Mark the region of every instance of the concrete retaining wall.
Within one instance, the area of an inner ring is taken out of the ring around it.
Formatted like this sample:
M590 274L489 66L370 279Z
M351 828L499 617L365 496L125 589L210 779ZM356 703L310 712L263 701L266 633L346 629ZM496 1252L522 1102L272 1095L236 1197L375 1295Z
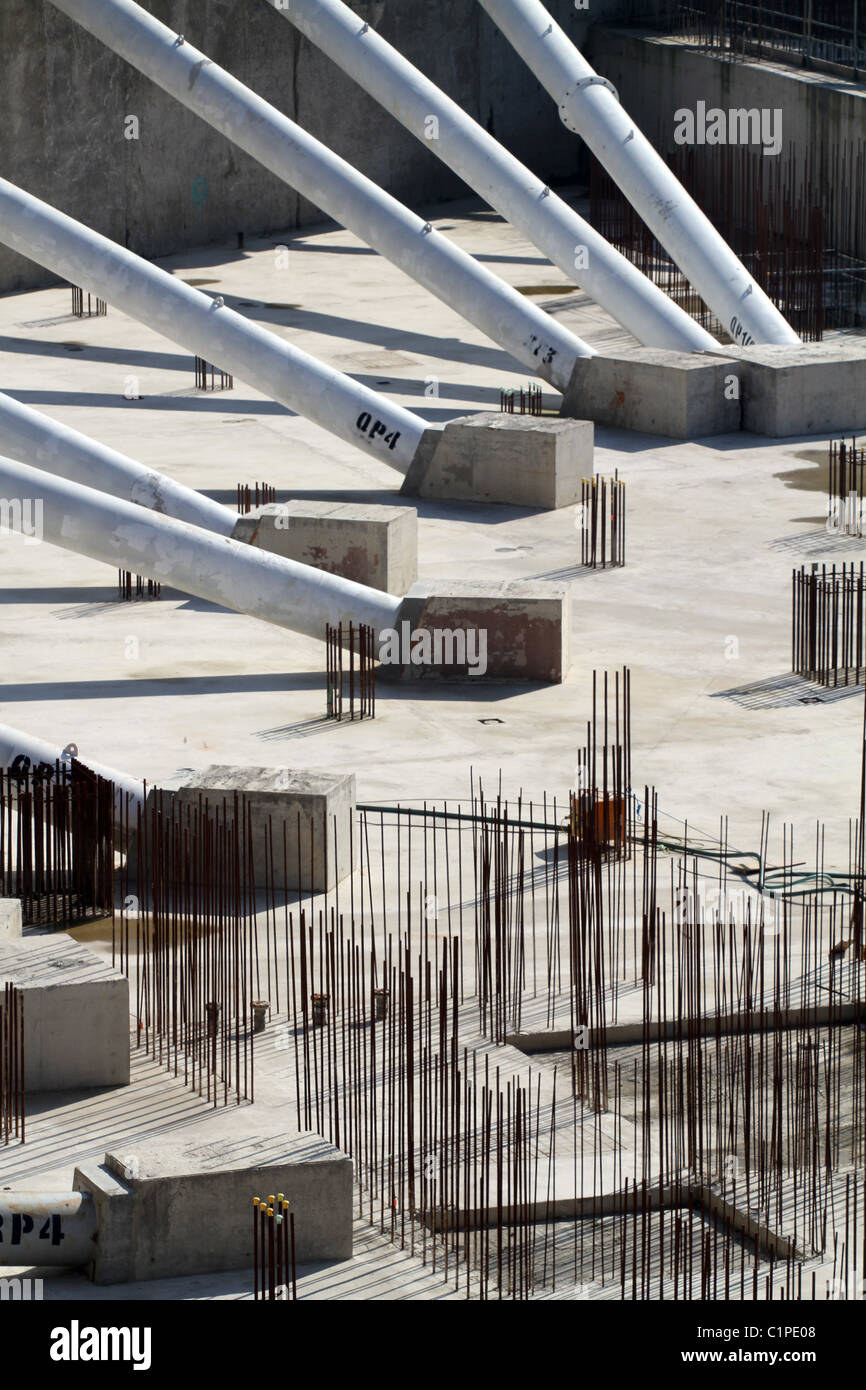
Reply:
M866 118L866 86L824 74L764 63L730 63L691 48L675 39L642 36L638 33L595 25L589 32L586 48L588 60L616 87L625 106L650 141L662 152L674 150L675 111L687 107L694 111L700 99L709 108L765 108L782 111L782 159L787 159L789 148L795 147L798 166L823 143L829 152L844 142L862 140ZM828 199L826 231L827 246L836 241L832 197ZM850 254L866 256L866 227L859 226L859 245L843 247ZM775 162L772 156L763 160L768 167Z
M0 7L0 173L142 256L157 257L188 247L322 222L321 213L64 16L45 0L4 0ZM262 0L147 0L145 8L389 191L413 206L463 196L467 189L456 176ZM352 8L542 177L552 182L573 179L581 157L580 146L561 124L554 104L474 0L358 0ZM56 282L45 270L0 247L0 292ZM550 10L576 37L585 27L571 0L550 0ZM138 117L139 140L125 139L125 117Z

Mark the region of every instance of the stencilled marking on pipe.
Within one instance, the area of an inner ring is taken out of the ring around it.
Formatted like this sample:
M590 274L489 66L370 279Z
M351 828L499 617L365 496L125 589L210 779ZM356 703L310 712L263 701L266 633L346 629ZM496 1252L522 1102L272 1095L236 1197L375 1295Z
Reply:
M546 344L534 334L527 339L526 345L534 357L540 357L542 362L546 365L552 363L557 354L558 350L550 344Z
M22 1237L32 1233L34 1228L34 1218L26 1213L12 1213L11 1218L11 1230L8 1226L4 1236L4 1223L7 1219L0 1215L0 1244L5 1243L11 1246L21 1245ZM46 1218L38 1233L38 1239L50 1239L51 1246L59 1246L66 1236L62 1229L62 1217L56 1213Z
M737 316L733 316L730 322L730 331L735 341L747 346L754 344L754 338L740 321Z
M379 436L383 436L382 443L387 444L392 451L401 436L401 431L391 430L388 434L388 425L377 418L375 422L370 412L365 411L360 414L356 422L356 428L361 432L367 435L371 441L376 440Z

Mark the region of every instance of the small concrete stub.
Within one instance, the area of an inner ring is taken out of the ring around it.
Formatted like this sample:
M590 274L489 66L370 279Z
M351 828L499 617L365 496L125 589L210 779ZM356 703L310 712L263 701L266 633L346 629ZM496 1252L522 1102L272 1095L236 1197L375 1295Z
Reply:
M741 426L740 364L731 357L658 349L636 348L613 355L578 359L563 399L562 415L593 419L599 425L680 439L696 439L738 431Z
M10 981L21 990L23 1002L25 1083L27 1093L129 1084L130 1077L130 1011L128 979L87 948L63 933L0 941L0 984Z
M581 480L593 473L594 428L589 420L485 412L449 421L444 428L426 430L401 488L402 494L433 498L497 503L551 510L575 504L581 497Z
M89 1274L95 1283L104 1285L242 1269L253 1272L253 1199L283 1192L294 1213L297 1262L351 1259L353 1232L353 1166L351 1158L316 1134L286 1135L293 1120L285 1108L263 1113L256 1107L242 1107L219 1116L217 1131L176 1140L144 1142L106 1152L103 1163L86 1162L75 1169L73 1189L92 1194L97 1214L97 1234Z
M240 517L233 531L233 538L261 549L383 591L402 596L417 579L417 513L416 508L320 501L292 501L288 503L266 505Z
M183 817L184 808L206 807L227 827L234 823L235 793L242 794L250 811L255 883L257 887L267 887L271 841L273 848L273 878L278 886L283 886L284 848L289 887L318 892L329 890L350 873L352 861L351 840L356 794L354 774L281 768L213 765L199 772L166 781L149 795L149 804L154 801L164 812Z
M402 605L391 640L379 632L380 674L385 678L453 680L519 680L560 683L569 669L570 591L567 585L529 581L451 585L420 583L413 586Z

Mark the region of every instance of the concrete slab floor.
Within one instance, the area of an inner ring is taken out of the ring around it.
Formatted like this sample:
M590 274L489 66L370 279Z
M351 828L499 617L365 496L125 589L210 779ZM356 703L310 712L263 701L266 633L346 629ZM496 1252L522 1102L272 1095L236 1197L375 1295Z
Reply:
M815 819L827 822L826 863L847 867L848 819L857 811L862 689L823 694L790 676L790 570L813 560L861 559L866 545L827 534L825 439L772 441L743 434L687 443L601 430L596 433L596 473L618 472L628 485L627 568L584 573L574 508L553 512L436 501L419 501L419 579L430 581L540 579L573 584L573 668L561 687L379 685L376 721L339 725L326 722L323 645L167 591L159 602L118 603L112 570L66 552L0 536L0 719L150 781L216 763L355 771L362 803L467 797L470 770L507 796L567 798L590 709L592 668L632 667L633 783L657 785L664 815L712 834L727 814L729 843L755 849L764 808L811 839ZM0 298L2 390L232 506L237 483L269 482L279 497L400 504L400 476L237 382L232 393L194 392L191 357L112 309L105 319L72 320L68 288ZM522 367L344 231L325 229L170 257L162 265L434 422L498 405L499 389L527 381ZM66 1183L76 1162L135 1136L212 1123L207 1105L140 1057L133 1087L35 1115L24 1151L2 1155L0 1185ZM468 202L435 209L433 222L601 350L618 350L634 341L501 220ZM351 1269L312 1270L304 1296L326 1298L439 1297L425 1272L364 1225ZM244 1297L235 1275L157 1293L153 1286L126 1286L109 1297ZM53 1282L74 1297L87 1296L72 1276ZM289 245L288 269L278 269L274 246ZM94 947L107 952L105 928L93 930ZM545 406L558 409L558 396L546 388Z
M140 1050L133 1050L131 1086L45 1094L27 1099L27 1144L0 1148L0 1187L20 1191L70 1191L74 1166L89 1159L101 1160L107 1147L130 1147L152 1140L182 1137L192 1129L206 1141L221 1134L228 1112L210 1105ZM299 1299L338 1300L431 1300L465 1298L465 1270L461 1294L443 1282L441 1271L435 1273L419 1252L402 1251L359 1213L353 1227L352 1259L298 1265ZM252 1270L104 1286L93 1285L83 1272L58 1268L39 1270L9 1265L2 1269L4 1279L24 1274L44 1279L43 1295L46 1301L252 1299ZM359 1212L370 1200L356 1189L355 1206ZM470 1275L470 1288L477 1297L477 1279ZM246 1106L254 1126L255 1110Z
M7 535L0 542L1 719L151 779L213 761L357 769L360 800L465 795L470 764L491 784L504 767L503 791L568 793L594 667L632 666L635 783L656 783L663 811L712 831L726 812L732 839L751 845L762 808L806 826L821 816L844 841L846 818L856 810L861 702L851 690L834 701L804 704L815 692L788 677L791 567L815 558L850 559L864 547L826 534L821 440L770 441L745 434L682 444L601 430L597 439L596 472L620 471L628 486L628 564L620 571L583 573L573 509L537 514L505 507L423 501L419 506L421 579L562 578L573 581L574 666L562 687L381 688L376 722L333 727L323 723L324 646L170 592L156 603L117 604L113 572L95 562ZM184 352L110 308L106 318L72 320L68 288L58 288L0 298L0 355L3 390L233 506L236 483L265 480L284 497L398 501L399 476L238 382L231 393L207 395L192 390L192 361ZM276 269L277 236L237 250L214 246L170 258L163 266L434 421L497 405L499 388L526 379L520 367L437 301L341 229L288 237L288 269ZM496 216L463 203L436 209L436 224L598 347L631 340L580 293L554 294L567 280ZM143 399L124 399L133 376Z

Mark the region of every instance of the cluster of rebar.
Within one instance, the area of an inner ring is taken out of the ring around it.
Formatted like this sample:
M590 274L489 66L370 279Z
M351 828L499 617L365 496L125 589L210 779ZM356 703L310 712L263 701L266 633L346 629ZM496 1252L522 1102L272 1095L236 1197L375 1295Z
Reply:
M828 530L856 537L864 536L864 500L866 496L866 448L858 446L852 438L847 446L844 440L831 440L828 449L829 478L828 483Z
M866 625L864 563L838 566L813 565L793 571L792 596L792 668L794 672L827 687L860 683L866 676Z
M93 294L87 293L85 302L84 293L80 287L71 286L72 302L72 315L78 318L107 315L107 303Z
M504 413L512 413L527 414L538 416L542 415L542 387L531 383L525 387L504 389L500 391L500 411Z
M835 1298L861 1271L866 1155L864 836L866 757L861 765L860 819L851 822L848 873L826 870L820 827L810 871L787 829L771 864L769 816L763 819L759 849L747 854L728 843L726 824L715 838L680 825L665 832L655 791L632 787L630 676L594 672L592 709L567 805L490 799L474 783L469 807L361 807L346 827L280 824L255 835L246 799L235 796L229 815L203 803L173 808L157 798L137 820L139 905L129 896L115 932L116 964L136 974L141 1043L210 1097L252 1094L255 1001L271 1000L270 1036L295 1089L298 1129L317 1131L354 1158L360 1214L471 1298L528 1298L575 1286L590 1298ZM347 831L351 873L325 892L312 889L313 866ZM287 1284L268 1263L271 1238L266 1207L256 1255L261 1292ZM253 862L264 863L264 920L255 896Z
M253 1198L254 1296L256 1300L278 1301L297 1300L294 1213L282 1192L266 1199Z
M195 381L196 389L216 391L231 390L234 384L232 375L214 367L201 357L195 356Z
M621 567L625 565L625 532L626 510L625 486L616 473L612 479L599 476L581 480L581 565L591 568Z
M796 61L798 66L829 65L863 70L866 66L866 22L858 26L858 5L853 0L789 0L785 6L769 5L753 0L679 0L662 6L669 29L688 38L719 57L740 61L748 58Z
M146 579L140 575L133 575L130 571L118 570L118 593L120 601L131 601L144 599L155 600L161 598L161 582L150 579Z
M0 896L20 899L24 926L64 926L111 915L114 905L114 787L73 760L68 764L41 764L36 769L19 765L9 769L0 769Z
M665 157L681 182L804 341L821 341L825 330L860 325L866 298L866 242L863 231L866 200L857 179L866 173L866 145L841 142L830 148L822 145L804 152L792 147L773 161L741 144L706 147L678 146ZM714 335L726 335L730 325L720 324L598 162L590 158L590 220L602 234Z
M122 841L135 846L121 873L122 910L113 919L112 963L134 980L138 1045L215 1106L254 1098L254 1006L262 1000L259 942L256 930L255 852L250 805L242 795L212 806L203 799L176 804L169 793L153 792L145 807L123 808Z
M15 1138L24 1143L26 1136L25 1111L25 1074L23 997L21 991L7 981L0 999L0 1142L7 1146Z
M247 484L237 484L237 493L236 508L239 514L245 515L250 513L254 507L265 506L276 502L276 489L269 484L256 482L252 488Z
M375 718L375 631L371 625L340 624L335 627L327 623L325 636L327 668L326 711L328 718L337 720Z
M788 1297L808 1296L809 1262L824 1252L839 1195L839 1170L862 1173L865 1161L861 954L846 942L852 907L843 897L826 906L818 897L769 920L765 906L738 910L725 868L715 886L727 909L691 906L687 885L699 858L672 863L667 912L658 905L658 827L651 813L632 861L632 909L629 913L628 865L571 836L567 875L572 1022L551 1075L523 1084L496 1071L489 1053L467 1048L462 980L475 977L479 1012L484 972L500 947L494 979L519 978L535 946L512 929L510 956L504 936L477 935L474 959L464 963L457 938L435 938L425 918L405 923L416 965L389 938L382 952L371 942L364 972L361 932L307 928L301 989L314 985L332 1001L325 1028L299 1020L299 1125L326 1133L356 1157L358 1175L384 1231L464 1281L473 1297L495 1288L504 1297L570 1280L626 1289L639 1277L641 1296L694 1298L729 1295L733 1278L764 1295L783 1273ZM629 974L641 997L640 1022L616 1026L611 1002ZM627 918L639 919L636 975L625 968ZM575 1173L574 1196L556 1196L557 1158ZM378 1020L372 994L384 984L395 1007ZM508 897L520 892L521 870L513 857ZM585 1154L594 1169L588 1193L580 1189ZM481 1031L499 1033L499 1020L488 1017ZM846 1277L856 1265L849 1234ZM723 842L701 853L726 855ZM558 1094L556 1065L566 1085Z

